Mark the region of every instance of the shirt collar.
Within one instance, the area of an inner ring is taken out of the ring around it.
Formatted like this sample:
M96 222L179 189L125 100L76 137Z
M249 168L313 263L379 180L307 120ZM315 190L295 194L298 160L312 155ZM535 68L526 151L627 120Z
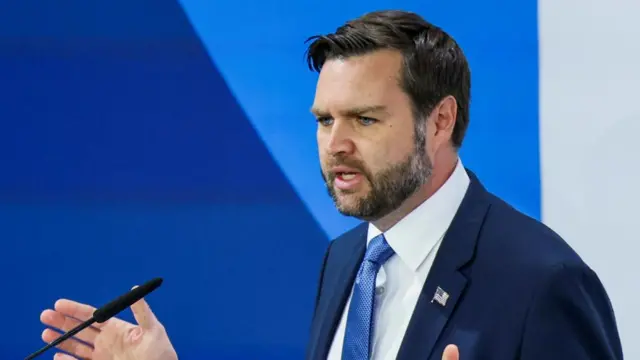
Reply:
M459 158L457 164L450 178L430 197L391 228L384 234L387 241L398 257L414 271L416 272L437 243L442 237L450 225L467 190L470 180ZM382 232L369 222L367 245L376 236Z

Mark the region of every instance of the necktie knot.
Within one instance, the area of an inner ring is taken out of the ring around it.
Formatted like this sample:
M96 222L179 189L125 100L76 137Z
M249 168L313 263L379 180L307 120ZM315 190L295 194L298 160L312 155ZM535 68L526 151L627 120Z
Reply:
M365 260L372 262L380 266L383 264L393 255L394 251L387 242L383 234L380 234L372 239L369 244L366 251L365 256Z

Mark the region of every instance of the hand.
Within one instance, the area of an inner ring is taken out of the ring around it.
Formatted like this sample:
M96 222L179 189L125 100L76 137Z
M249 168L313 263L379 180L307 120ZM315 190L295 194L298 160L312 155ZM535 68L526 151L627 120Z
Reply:
M138 326L114 317L101 324L96 323L58 345L58 349L65 351L80 359L99 360L178 360L177 355L171 344L163 325L159 322L145 301L141 300L130 307L138 324ZM63 331L68 331L82 322L90 318L96 309L91 306L64 299L56 302L53 310L44 310L41 315L41 321L49 327ZM51 329L45 329L41 338L49 344L60 336L58 332ZM74 360L76 358L60 353L53 359L60 360Z
M444 349L442 360L459 360L459 352L457 346L450 344Z

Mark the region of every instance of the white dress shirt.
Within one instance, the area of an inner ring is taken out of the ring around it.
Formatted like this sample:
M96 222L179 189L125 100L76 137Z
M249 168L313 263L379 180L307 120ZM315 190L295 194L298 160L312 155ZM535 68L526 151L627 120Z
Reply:
M451 223L466 192L470 181L461 161L459 159L457 165L451 176L439 190L385 233L385 238L395 253L381 268L376 279L376 293L374 319L374 327L372 337L372 360L391 360L396 358L417 301L443 237ZM341 357L348 311L351 301L352 291L344 310L328 355L328 360L339 360ZM367 244L376 236L382 232L373 225L369 224L367 239Z

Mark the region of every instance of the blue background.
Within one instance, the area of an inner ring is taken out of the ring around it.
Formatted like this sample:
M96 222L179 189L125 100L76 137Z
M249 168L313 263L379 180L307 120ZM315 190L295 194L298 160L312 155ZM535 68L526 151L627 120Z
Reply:
M538 83L536 2L458 1L455 9L437 1L325 1L320 5L302 0L231 2L184 0L47 2L26 0L0 2L0 223L3 326L0 330L1 358L22 358L41 346L39 313L63 296L99 306L132 287L159 275L166 283L148 299L157 316L163 321L182 359L301 359L313 305L318 269L328 241L357 223L337 214L319 176L315 139L315 123L308 111L313 97L316 76L304 64L305 38L333 30L348 19L372 10L392 7L416 11L447 30L460 42L471 63L473 78L471 126L462 151L463 162L480 176L485 185L526 213L540 218L540 183L538 147Z

